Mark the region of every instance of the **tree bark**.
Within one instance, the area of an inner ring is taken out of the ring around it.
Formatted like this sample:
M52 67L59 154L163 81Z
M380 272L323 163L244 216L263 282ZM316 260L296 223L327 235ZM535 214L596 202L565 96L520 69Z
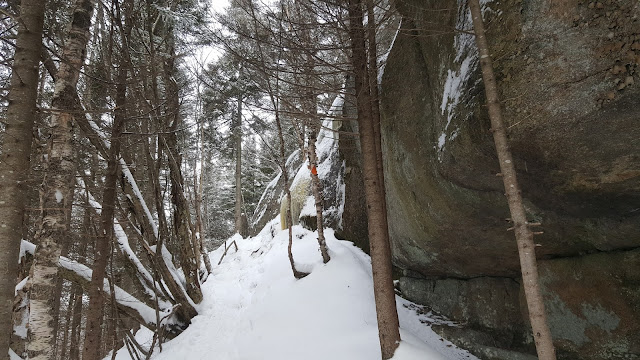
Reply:
M507 139L506 129L503 121L497 87L485 32L479 0L470 0L469 5L472 16L477 45L479 52L480 62L487 100L493 135L510 212L519 252L523 282L528 310L538 356L542 360L555 360L556 358L551 334L547 323L543 299L539 286L537 266L533 236L523 204L512 156Z
M102 289L105 277L107 264L111 254L110 247L114 234L114 220L117 197L116 189L118 178L118 169L121 144L120 138L124 129L126 118L128 63L124 55L120 61L117 78L115 102L116 104L110 142L109 154L102 198L101 229L96 241L96 256L93 266L91 284L88 289L89 303L87 311L83 360L98 360L101 354L99 345L101 345L103 312L105 301ZM127 17L121 43L124 51L128 51L128 38L131 32L132 24L130 15L133 7L132 0L127 0L124 5Z
M61 344L57 348L57 354L59 354L61 359L66 359L66 354L69 347L68 344L69 336L69 332L71 324L71 320L73 312L75 296L74 297L75 287L73 285L69 292L69 299L65 317L65 326L63 330L63 338Z
M292 251L293 236L292 232L293 220L292 222L291 199L291 195L289 187L289 179L286 164L284 138L280 119L277 108L275 117L280 143L280 161L279 161L282 173L286 199L287 203L286 212L286 219L288 230L289 239L288 246L288 256L294 277L298 279L302 278L309 274L297 270ZM275 101L273 99L273 95L271 95L273 104L277 106Z
M74 286L72 294L70 296L74 296L74 304L72 317L71 330L70 340L69 357L70 360L80 360L80 339L81 335L82 315L83 310L82 303L83 291L80 286Z
M28 327L29 306L28 289L28 282L21 290L17 291L14 304L13 322L14 326L11 336L11 341L10 348L18 355L24 358L27 356L27 334L23 332L18 333L14 330L25 328L25 332ZM24 279L29 276L29 272L33 261L33 254L26 250L25 256L20 259L19 270L19 278Z
M13 63L7 111L5 120L4 149L0 157L0 239L0 332L5 335L0 336L0 358L5 359L9 351L10 335L13 331L12 318L15 286L18 275L18 265L17 261L22 237L22 229L24 209L28 196L27 180L30 168L30 156L34 123L37 113L36 105L37 99L39 64L42 48L42 33L44 17L45 0L21 0L19 26Z
M169 122L169 133L164 137L168 158L171 181L171 199L173 203L175 212L173 229L181 249L181 265L185 276L187 293L194 303L200 303L203 297L198 273L200 260L195 249L199 249L191 220L188 201L185 196L184 180L181 170L182 158L178 148L177 136L178 126L182 123L180 113L179 89L175 79L176 73L175 57L171 56L165 60L164 69L164 79L167 86L166 94L168 101L167 113ZM170 54L175 54L173 34L170 29L168 34Z
M330 257L324 234L323 217L323 208L322 185L317 172L317 161L316 148L315 144L317 139L317 133L315 127L310 126L309 135L308 154L312 183L312 192L315 200L318 240L319 246L323 260L325 264L330 261Z
M384 184L380 183L372 109L372 103L367 65L367 58L365 48L365 32L363 24L362 0L348 0L349 20L349 33L351 41L352 59L355 81L356 100L360 138L363 160L363 170L368 219L368 225L376 307L380 342L382 358L386 360L392 357L400 341L399 328L392 274L391 251L388 234L387 218L385 213Z
M242 185L242 104L243 100L241 95L237 100L237 112L233 130L235 143L235 207L234 211L235 229L243 238L248 236L248 229L246 220L243 222L243 208Z
M367 30L368 58L368 83L370 88L373 125L375 145L376 149L376 162L378 169L379 180L380 184L384 184L384 172L381 142L381 118L380 109L378 75L377 52L376 29L375 14L373 0L365 0L367 9ZM384 206L384 215L387 216L386 199L385 193L383 194Z
M205 174L206 168L203 149L200 149L200 166L199 182L198 179L198 175L196 172L196 166L194 166L194 188L195 198L196 220L196 226L198 237L198 241L199 251L203 259L207 273L207 276L211 274L212 270L209 255L204 246L205 235L206 231L202 213L203 199L203 183L205 179ZM201 145L204 141L204 128L199 124L198 127L199 139Z
M69 235L68 213L73 199L74 158L72 145L73 131L72 127L73 117L71 111L80 69L85 59L86 49L93 10L93 2L88 0L76 0L71 25L63 51L61 64L57 76L52 103L52 107L55 111L49 119L49 141L45 177L42 188L42 218L37 236L37 247L30 278L31 284L30 297L31 301L30 326L31 335L28 352L30 359L37 360L52 359L55 339L53 335L52 321L58 309L52 308L56 280L58 276L57 264L60 253L60 241Z

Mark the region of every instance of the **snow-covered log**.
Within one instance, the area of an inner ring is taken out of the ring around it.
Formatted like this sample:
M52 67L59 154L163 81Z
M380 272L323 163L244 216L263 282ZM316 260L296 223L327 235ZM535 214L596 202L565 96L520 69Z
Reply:
M156 319L156 310L143 303L134 296L117 286L113 285L116 305L120 311L150 330L155 331L158 327ZM89 267L65 257L61 256L59 262L59 272L64 279L77 283L86 289L90 284L92 271ZM180 333L182 329L181 325L174 317L174 308L159 309L160 315L161 325L166 327L168 331L167 335L171 338ZM111 294L109 281L105 278L103 290L106 300L111 301Z
M156 295L153 290L154 286L154 280L152 276L132 249L130 245L128 237L123 228L120 224L117 219L114 219L114 234L120 251L135 270L137 278L138 278L145 293L149 294L151 300L155 300ZM102 205L96 201L91 192L87 188L83 180L78 176L77 182L83 193L86 194L88 203L99 216L102 211Z

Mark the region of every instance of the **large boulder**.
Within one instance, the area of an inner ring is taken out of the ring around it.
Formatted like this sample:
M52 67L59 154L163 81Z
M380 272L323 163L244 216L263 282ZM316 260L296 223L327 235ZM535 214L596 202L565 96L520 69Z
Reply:
M535 238L545 285L545 300L561 358L616 359L624 352L629 359L639 358L637 331L639 312L633 302L640 290L633 250L640 247L640 16L640 3L634 0L592 1L509 0L485 2L484 14L511 144L528 215L532 221L541 222L544 234ZM517 340L527 347L526 315L510 310L491 321L474 306L476 292L491 314L503 308L491 297L519 279L519 262L513 232L508 232L509 217L492 140L469 13L464 1L409 1L395 2L403 20L388 58L382 81L382 126L389 223L395 264L410 275L403 282L411 294L448 315L499 335L512 330L519 333L501 343L505 347ZM579 264L584 274L596 274L604 262L615 264L616 270L599 276L598 283L610 285L593 287L588 277L577 277L568 264ZM521 308L523 300L513 296L513 288L503 302L507 309ZM425 289L443 289L433 294L414 295L423 284ZM559 330L558 325L571 318L570 330ZM460 301L452 305L444 294ZM616 281L622 274L627 276L625 281ZM566 335L582 329L579 335Z

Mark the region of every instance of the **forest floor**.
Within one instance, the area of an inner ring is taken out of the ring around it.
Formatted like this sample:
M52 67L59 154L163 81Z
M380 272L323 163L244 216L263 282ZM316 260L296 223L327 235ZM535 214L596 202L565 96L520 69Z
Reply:
M298 270L311 273L301 280L294 279L287 256L288 232L280 230L280 223L273 219L256 238L242 239L237 234L238 251L232 246L220 265L216 265L223 254L223 247L209 253L214 271L202 286L205 298L197 307L200 313L184 333L163 345L162 353L156 348L152 360L197 360L202 359L231 360L374 360L380 358L370 259L368 255L348 241L337 240L331 228L324 231L332 260L324 265L318 249L317 234L298 226L294 227L293 253ZM397 296L402 341L393 360L464 359L476 359L474 356L443 339L431 330L429 324L443 322L416 305ZM148 348L152 334L147 330L140 330L135 337ZM121 349L116 356L120 360L130 359L126 350Z

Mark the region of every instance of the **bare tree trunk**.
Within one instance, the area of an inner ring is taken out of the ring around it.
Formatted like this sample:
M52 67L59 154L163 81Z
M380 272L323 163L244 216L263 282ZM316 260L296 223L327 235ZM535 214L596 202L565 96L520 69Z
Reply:
M6 118L2 120L5 124L4 150L0 156L0 235L0 331L0 358L5 358L9 352L10 335L13 331L12 318L15 286L18 275L17 261L21 242L24 208L27 201L27 178L28 178L33 127L36 116L39 65L42 49L42 32L44 17L45 0L23 0L20 7L19 28L16 43Z
M496 81L493 72L493 67L486 37L480 4L478 0L469 0L469 6L471 11L479 54L493 135L508 203L518 246L523 282L530 320L532 328L538 356L542 360L555 360L556 358L551 334L547 323L543 299L539 286L535 246L531 229L532 224L528 222L516 176L516 172L506 133L506 129L502 117Z
M178 85L175 80L176 71L175 58L172 56L165 60L164 69L164 76L167 87L168 106L167 111L169 119L169 133L164 138L168 157L168 161L171 177L171 199L174 205L174 224L173 229L181 247L181 264L186 280L186 290L189 297L196 303L200 303L203 297L198 274L200 260L196 254L199 247L196 243L195 232L192 225L188 202L185 196L185 188L181 168L182 159L179 151L176 132L181 122L179 92ZM173 45L173 33L168 33L170 54L175 54L175 49Z
M316 15L311 13L308 9L302 7L300 3L296 1L296 8L299 21L304 24L301 30L301 43L309 49L297 55L303 59L302 67L304 79L303 84L304 88L303 107L304 115L308 137L308 145L307 154L309 161L312 182L311 186L316 208L316 216L319 246L324 263L330 262L330 258L324 235L323 212L324 203L322 195L322 183L318 177L317 168L316 139L321 127L321 122L318 118L317 110L315 60L315 41L312 41L311 33L309 28L316 26Z
M60 359L66 359L66 355L68 347L69 335L70 328L71 324L71 319L73 314L74 302L75 298L74 293L75 289L75 285L70 288L69 294L69 299L66 313L65 318L65 326L63 332L63 338L61 343L59 347L57 347L57 351Z
M293 220L292 222L291 199L291 195L289 187L289 183L288 172L286 166L285 149L284 140L280 118L276 108L276 122L280 143L280 162L279 160L283 178L283 184L285 191L287 204L286 219L289 237L288 248L288 256L294 277L297 279L303 278L309 274L302 272L296 269L292 251L293 236L292 232Z
M58 309L52 309L56 281L58 274L57 264L60 254L60 241L68 236L69 228L67 211L71 208L73 197L74 160L72 143L73 131L72 127L73 117L71 112L80 70L84 61L94 3L87 0L76 0L71 26L64 46L61 64L57 76L52 104L54 111L49 120L50 136L45 177L42 189L42 218L37 237L37 247L30 278L31 283L30 296L31 301L30 326L31 335L28 352L31 360L52 359L54 343L52 321Z
M100 347L102 335L102 324L105 301L103 291L106 269L111 253L110 244L113 240L114 230L114 219L117 196L116 192L121 142L120 138L124 129L126 118L128 63L123 55L119 65L116 88L116 107L114 115L104 188L102 199L101 228L96 245L96 256L93 266L91 285L88 290L89 296L89 305L87 311L85 337L83 355L83 360L98 360L100 356ZM122 39L123 52L128 51L128 38L131 32L132 24L130 16L133 8L132 0L127 0L124 5L127 17ZM116 12L120 15L119 6Z
M381 125L380 104L378 82L377 48L376 33L376 24L373 0L365 0L367 9L367 21L368 65L368 75L371 98L371 105L373 122L374 136L376 151L376 163L378 168L379 182L384 185L384 172L382 152L381 141ZM384 216L387 216L386 198L383 192L384 208Z
M308 273L298 271L295 266L292 250L293 237L292 230L293 225L291 207L291 196L289 186L289 180L288 171L286 166L285 145L281 120L280 115L279 90L279 78L277 73L276 78L275 89L271 86L271 82L266 82L268 95L275 114L275 120L277 128L280 145L279 150L279 159L278 164L282 172L283 182L287 204L287 208L285 220L289 235L288 250L288 256L294 277L298 279L305 277ZM283 29L281 20L278 25L279 27L279 45L278 47L279 51L277 65L282 57L282 52L284 48L282 45L282 35ZM263 65L266 65L263 49L260 42L256 42L258 50L258 54ZM250 7L252 18L255 25L257 21L253 7ZM284 3L280 3L281 11L284 12ZM304 145L300 147L304 150Z
M207 273L207 277L212 271L212 269L209 256L204 246L205 232L205 226L203 221L202 208L203 201L202 200L203 186L205 170L204 150L200 149L200 167L199 182L195 165L194 167L194 188L195 198L196 220L196 225L198 236L198 241L199 251L203 259ZM204 138L204 128L199 124L198 127L200 145L203 144Z
M380 342L382 358L386 360L392 357L400 341L399 328L392 274L391 251L389 242L387 220L385 210L384 183L380 183L372 107L365 46L365 31L363 27L363 13L361 0L349 0L348 4L349 14L349 33L351 40L352 58L355 80L355 86L359 128L363 159L363 171L365 187L365 193L368 211L368 225L376 307Z
M80 284L73 283L69 296L74 299L74 303L72 311L69 340L69 355L68 359L73 360L80 360L81 339L82 329L83 297L84 291ZM83 228L85 232L97 237L94 231L95 227L93 226L90 207L88 203L88 199L85 198L84 209ZM80 261L86 261L87 241L81 241L78 251L78 257Z
M82 298L83 292L82 288L78 285L73 287L74 290L70 296L74 296L74 305L72 317L71 330L70 341L69 360L80 360L80 345L82 317Z
M235 148L235 207L234 211L235 227L236 232L240 234L243 238L249 235L246 220L243 222L243 216L242 177L242 104L243 100L240 95L237 100L237 112L234 126Z
M330 258L324 235L323 218L323 208L322 185L317 172L317 159L315 142L317 138L317 133L314 127L310 127L309 136L308 153L312 182L312 191L315 202L318 237L318 241L322 257L325 264L329 262Z

